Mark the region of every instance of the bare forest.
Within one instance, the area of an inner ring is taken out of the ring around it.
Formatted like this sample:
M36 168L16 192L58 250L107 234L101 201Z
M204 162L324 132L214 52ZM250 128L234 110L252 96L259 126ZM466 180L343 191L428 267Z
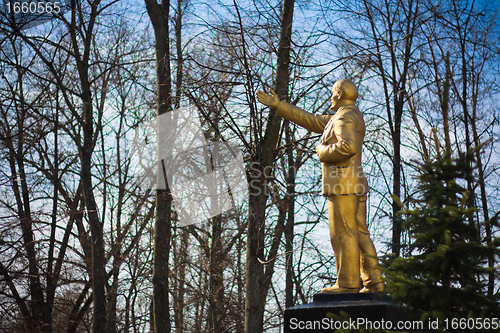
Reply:
M0 10L0 332L21 333L214 332L254 333L283 331L283 310L288 307L308 303L321 288L335 282L335 262L328 235L328 216L325 199L321 194L321 170L315 149L320 137L276 116L276 111L256 102L256 91L274 89L280 98L316 114L328 114L332 83L341 78L350 78L359 88L358 104L367 127L362 165L369 179L368 225L379 254L411 255L394 194L405 204L415 195L416 162L426 162L447 149L457 153L482 145L475 155L475 180L465 184L471 194L466 205L478 208L469 222L478 228L481 242L490 245L500 230L493 221L500 216L500 34L498 1L450 0L297 0L269 1L121 0L66 0L48 22L25 28L5 6ZM139 175L143 153L137 147L141 126L158 116L189 105L195 105L206 141L230 143L242 152L249 192L242 204L200 223L181 225L170 190L145 186ZM482 276L485 295L500 293L500 277L493 273ZM484 264L498 268L497 257Z

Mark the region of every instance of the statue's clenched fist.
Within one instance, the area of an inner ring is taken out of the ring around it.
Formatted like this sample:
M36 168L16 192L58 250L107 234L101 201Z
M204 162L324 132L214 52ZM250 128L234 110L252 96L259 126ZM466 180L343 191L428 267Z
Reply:
M277 95L273 90L272 88L268 91L272 94L270 95L262 91L258 91L257 94L257 98L259 102L269 107L273 108L277 108L280 101Z

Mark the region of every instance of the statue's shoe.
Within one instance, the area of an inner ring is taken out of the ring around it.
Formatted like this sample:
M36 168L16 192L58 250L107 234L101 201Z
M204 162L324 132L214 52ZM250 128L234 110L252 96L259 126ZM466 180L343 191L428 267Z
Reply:
M378 283L363 287L360 291L360 293L370 293L368 292L375 293L382 292L384 289L384 283L382 282L380 282Z
M359 288L346 288L337 286L334 286L330 287L321 289L321 293L355 293L359 292Z

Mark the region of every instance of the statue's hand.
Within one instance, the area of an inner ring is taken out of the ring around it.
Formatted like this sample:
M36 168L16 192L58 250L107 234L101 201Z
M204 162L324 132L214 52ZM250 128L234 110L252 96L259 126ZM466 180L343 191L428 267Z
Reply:
M316 151L318 156L321 162L323 159L327 150L328 147L325 144L321 143L316 147Z
M257 92L257 98L259 102L269 107L273 108L277 108L280 101L276 93L271 89L268 91L272 94L270 95L264 92L260 91Z

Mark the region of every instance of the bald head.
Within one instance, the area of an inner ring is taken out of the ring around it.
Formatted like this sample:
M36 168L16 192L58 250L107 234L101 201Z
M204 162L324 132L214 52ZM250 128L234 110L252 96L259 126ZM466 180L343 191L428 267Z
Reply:
M347 79L343 79L335 82L333 87L332 92L334 92L334 90L340 95L340 99L344 99L353 101L357 101L356 100L358 96L358 91L356 87L353 82Z
M333 86L332 91L331 104L331 110L336 111L342 106L350 104L354 104L358 96L358 92L356 87L352 81L345 79L341 79L343 80L336 81Z

